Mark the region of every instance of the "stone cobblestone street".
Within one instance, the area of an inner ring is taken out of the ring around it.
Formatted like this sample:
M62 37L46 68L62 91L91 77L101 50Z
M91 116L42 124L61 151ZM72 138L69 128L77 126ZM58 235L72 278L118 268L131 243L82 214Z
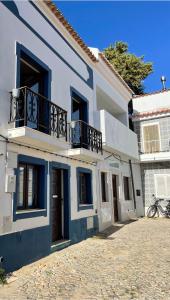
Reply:
M33 300L38 299L77 299L118 299L127 300L131 299L148 300L166 300L170 299L170 220L161 218L151 220L146 218L127 224L118 224L113 227L110 235L105 234L95 237L89 239L59 252L56 252L41 260L23 268L15 272L12 278L16 280L0 288L0 299L8 299L12 300L29 299Z

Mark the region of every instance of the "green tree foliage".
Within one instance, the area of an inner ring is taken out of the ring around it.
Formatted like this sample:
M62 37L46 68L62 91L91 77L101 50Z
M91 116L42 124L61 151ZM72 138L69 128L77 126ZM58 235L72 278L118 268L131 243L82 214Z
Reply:
M137 57L137 56L133 54L128 52L128 44L124 42L118 40L115 44L111 44L108 48L104 49L104 53L106 57L109 61L115 68L129 86L134 92L136 94L143 94L144 92L143 80L150 74L153 72L153 64L150 62L144 62L144 56Z

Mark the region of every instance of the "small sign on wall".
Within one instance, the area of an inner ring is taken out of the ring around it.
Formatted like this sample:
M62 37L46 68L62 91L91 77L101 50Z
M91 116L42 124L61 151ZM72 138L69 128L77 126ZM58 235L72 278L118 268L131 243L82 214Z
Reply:
M109 166L113 168L119 168L119 163L113 162L112 162L108 164L110 165Z
M138 188L136 191L136 196L141 196L141 192Z

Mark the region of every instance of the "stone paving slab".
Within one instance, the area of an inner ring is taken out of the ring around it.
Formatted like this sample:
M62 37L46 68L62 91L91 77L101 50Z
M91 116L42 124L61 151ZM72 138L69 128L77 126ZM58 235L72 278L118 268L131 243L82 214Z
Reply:
M61 300L79 299L84 300L108 299L123 300L137 299L140 300L170 300L170 219L159 218L161 219L143 219L127 224L119 224L110 229L103 234L89 239L59 252L54 253L49 256L23 268L15 272L13 276L18 279L3 287L0 287L0 300L23 300L27 299L34 300L52 299Z

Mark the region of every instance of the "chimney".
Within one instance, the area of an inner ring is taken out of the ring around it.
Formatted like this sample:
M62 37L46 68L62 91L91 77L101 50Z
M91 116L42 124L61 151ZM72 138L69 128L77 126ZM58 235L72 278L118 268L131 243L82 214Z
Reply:
M165 81L166 83L166 77L165 76L161 76L162 90L166 90Z

